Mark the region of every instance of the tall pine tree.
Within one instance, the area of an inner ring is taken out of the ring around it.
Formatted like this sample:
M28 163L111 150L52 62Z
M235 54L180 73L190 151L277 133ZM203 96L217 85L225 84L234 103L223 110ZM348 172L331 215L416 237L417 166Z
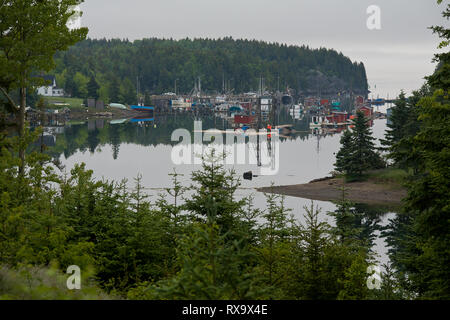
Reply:
M91 98L98 99L99 96L98 91L100 87L97 82L94 76L91 76L90 80L87 85L88 94L88 98Z
M335 169L339 172L346 174L350 172L351 168L351 162L350 160L352 156L353 149L353 145L352 141L353 137L350 130L345 130L340 140L341 147L336 156Z
M337 171L345 173L348 178L361 178L364 172L371 169L378 169L384 167L384 162L376 149L374 142L375 138L372 137L372 132L368 123L368 120L362 112L358 111L356 119L353 121L354 127L351 132L347 131L344 134L341 139L342 146L337 155L335 166Z

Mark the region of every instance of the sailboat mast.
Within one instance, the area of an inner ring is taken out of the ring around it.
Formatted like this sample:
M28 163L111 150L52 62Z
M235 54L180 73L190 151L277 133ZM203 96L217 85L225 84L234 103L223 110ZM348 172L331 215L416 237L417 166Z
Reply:
M137 97L137 104L140 105L139 96L139 76L136 77L137 79L136 91Z

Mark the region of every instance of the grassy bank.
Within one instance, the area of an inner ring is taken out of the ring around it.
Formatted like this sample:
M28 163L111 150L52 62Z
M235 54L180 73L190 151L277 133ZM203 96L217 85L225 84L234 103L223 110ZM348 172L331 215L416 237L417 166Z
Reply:
M368 171L361 176L356 177L342 174L336 175L334 176L335 178L344 179L346 183L363 182L367 182L375 184L382 185L394 189L402 188L405 182L408 175L407 171L401 169L389 167L389 168L380 169Z
M367 180L379 184L390 184L397 185L401 186L405 181L408 175L407 171L401 169L395 168L384 168L386 169L375 170L368 172L367 176Z
M79 98L57 97L43 97L44 100L46 104L49 108L53 108L57 109L67 107L71 109L79 109L84 108L83 103L83 99Z

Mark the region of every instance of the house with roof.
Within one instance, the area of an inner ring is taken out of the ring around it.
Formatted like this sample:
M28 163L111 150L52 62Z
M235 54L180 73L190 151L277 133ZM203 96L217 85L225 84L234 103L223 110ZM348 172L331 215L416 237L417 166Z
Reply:
M368 106L369 105L366 105L362 106L358 108L357 107L357 111L361 111L364 115L367 118L371 118L373 114L373 110L372 107Z
M38 87L37 92L39 95L51 97L61 97L65 95L64 90L65 89L59 88L58 89L56 82L56 78L53 76L42 76L43 79L50 83L49 85L45 85L40 87Z

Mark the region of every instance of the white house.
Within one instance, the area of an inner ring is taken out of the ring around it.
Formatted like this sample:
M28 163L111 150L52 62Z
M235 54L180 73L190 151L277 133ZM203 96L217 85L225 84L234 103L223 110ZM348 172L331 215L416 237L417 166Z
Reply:
M39 95L53 97L60 97L64 96L64 89L58 88L56 84L56 78L53 76L43 76L44 80L49 81L51 81L51 84L47 86L43 86L38 88L37 91Z

